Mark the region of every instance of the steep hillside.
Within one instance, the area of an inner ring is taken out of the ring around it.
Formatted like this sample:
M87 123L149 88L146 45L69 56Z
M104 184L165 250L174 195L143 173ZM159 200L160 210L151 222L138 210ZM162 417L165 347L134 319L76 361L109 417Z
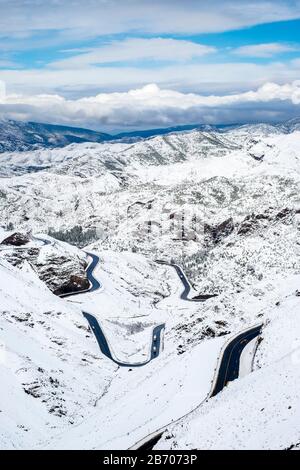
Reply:
M278 282L277 290L273 292L274 304L264 311L266 325L263 331L263 340L258 349L254 365L254 372L241 379L229 384L223 392L203 405L199 410L173 427L171 426L157 445L155 449L230 449L249 450L274 449L281 450L296 449L300 443L300 398L299 394L300 380L299 365L300 357L299 328L300 330L299 313L300 298L298 289L300 282L300 275Z
M8 151L21 151L34 150L40 148L46 148L63 147L72 143L89 142L101 142L111 138L108 134L93 131L85 129L63 126L39 123L7 120L0 120L0 153Z
M99 362L103 362L93 345L85 321L79 309L55 297L44 285L27 264L20 270L0 259L0 280L1 310L0 314L1 350L0 372L2 385L0 393L1 411L0 444L1 449L10 448L28 448L51 435L62 432L64 428L77 423L93 410L95 401L108 384L115 366L111 363L103 363L101 367L103 373L99 375Z

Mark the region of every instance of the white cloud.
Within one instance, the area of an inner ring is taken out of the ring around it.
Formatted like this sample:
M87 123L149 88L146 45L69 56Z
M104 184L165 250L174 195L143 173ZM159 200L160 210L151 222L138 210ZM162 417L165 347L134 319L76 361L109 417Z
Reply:
M232 52L237 55L242 56L249 57L268 58L281 53L294 51L299 50L295 48L295 47L280 43L265 43L261 44L242 46L233 50Z
M15 38L24 38L28 33L45 31L62 30L61 38L79 39L110 34L115 34L127 32L140 32L153 34L170 33L198 33L226 31L269 22L300 18L300 5L298 0L239 0L210 0L209 2L196 0L87 0L48 0L47 2L39 0L0 0L0 11L5 12L0 18L0 35Z
M18 68L19 66L18 64L10 60L6 60L2 59L0 61L0 68Z
M287 62L275 62L264 64L230 62L226 63L193 63L164 65L159 67L113 66L108 65L104 67L88 66L76 69L56 69L6 70L0 71L0 79L6 81L8 91L26 94L39 94L51 93L75 97L98 93L102 91L128 90L134 88L139 88L149 83L157 83L160 87L184 91L208 93L215 92L224 93L255 88L268 81L280 83L292 82L300 77L300 60L294 60Z
M139 60L170 61L176 62L185 61L211 53L215 52L216 48L199 44L191 41L168 38L152 38L148 39L142 38L129 38L121 41L113 41L100 47L91 49L88 52L75 55L67 59L54 62L50 66L64 69L69 68L74 69L96 64L106 64L116 62L126 62Z
M68 100L58 95L38 95L34 96L10 95L2 96L0 103L0 114L6 117L84 126L101 129L101 127L119 129L125 126L135 128L140 127L167 126L181 123L200 122L221 122L227 120L234 121L236 117L243 116L249 118L249 108L253 116L276 116L281 108L281 103L290 106L300 106L300 81L288 84L280 85L273 83L267 83L255 91L220 96L214 95L207 96L191 93L182 93L172 90L164 90L153 84L137 89L122 93L103 93L95 96L73 100Z
M5 84L4 82L0 80L0 103L5 101L6 95L6 89Z

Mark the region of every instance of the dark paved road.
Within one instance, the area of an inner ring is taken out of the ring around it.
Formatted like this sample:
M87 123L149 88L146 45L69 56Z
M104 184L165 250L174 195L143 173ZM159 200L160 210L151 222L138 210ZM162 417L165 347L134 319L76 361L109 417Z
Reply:
M244 332L232 339L226 347L223 353L219 367L217 379L208 397L209 398L213 397L223 390L223 389L229 382L238 378L239 374L239 369L240 359L242 352L248 343L261 334L262 325L259 325ZM151 450L160 439L167 428L167 427L180 421L182 417L177 420L167 425L162 429L155 432L142 440L134 446L134 450ZM187 413L186 417L191 413Z
M217 294L208 294L198 295L192 298L188 297L190 293L191 289L191 286L183 271L180 266L176 265L177 264L170 263L163 261L157 260L156 262L159 264L165 265L173 267L176 271L184 287L184 289L180 296L181 299L183 300L195 302L203 302L209 299L217 296Z
M240 358L243 351L246 345L255 338L261 334L262 325L252 328L251 330L247 330L247 332L242 333L231 341L226 348L223 354L222 361L220 365L218 373L218 377L214 388L210 396L212 397L216 395L226 386L228 382L232 381L238 378L239 374L239 370Z
M92 261L88 266L86 270L87 277L89 281L90 285L91 286L87 289L82 290L65 294L61 294L60 297L63 298L69 297L81 294L86 293L94 292L102 287L101 283L95 278L93 273L99 262L100 261L98 256L91 253L85 252L92 260Z
M161 347L161 333L165 326L164 324L158 325L153 329L151 349L149 359L143 362L137 363L128 363L119 361L112 356L107 340L99 323L93 315L87 312L83 312L83 314L87 320L94 334L102 353L120 367L129 367L131 368L144 366L159 355ZM65 298L85 293L94 292L102 287L101 283L96 278L94 275L94 271L100 261L99 257L92 253L86 252L87 255L91 257L92 261L86 269L87 277L90 283L89 289L81 291L60 295Z
M96 338L101 351L104 355L113 361L113 362L122 367L127 367L131 368L144 366L160 355L159 354L161 345L161 333L165 326L164 324L157 326L153 329L151 350L149 359L143 362L133 363L128 363L119 361L112 356L108 343L104 334L96 318L92 315L84 311L83 314L87 320Z

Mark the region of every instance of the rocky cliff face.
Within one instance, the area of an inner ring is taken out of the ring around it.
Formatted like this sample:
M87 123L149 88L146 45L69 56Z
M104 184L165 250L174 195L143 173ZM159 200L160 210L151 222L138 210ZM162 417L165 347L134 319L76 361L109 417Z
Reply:
M11 248L3 250L0 249L1 258L5 259L14 266L21 268L26 262L32 267L39 277L47 286L52 292L58 295L85 289L89 287L89 283L86 276L87 259L83 252L75 248L70 251L66 250L66 245L63 246L56 243L52 245L43 246L37 243L26 247L30 240L23 234L19 233L17 237L13 235L10 239L15 240L27 240L26 245L13 245L10 243ZM17 249L21 246L26 249ZM1 244L8 246L7 244Z
M16 232L16 233L13 234L5 238L1 243L2 245L15 246L20 247L18 246L23 246L30 242L30 236L26 234Z

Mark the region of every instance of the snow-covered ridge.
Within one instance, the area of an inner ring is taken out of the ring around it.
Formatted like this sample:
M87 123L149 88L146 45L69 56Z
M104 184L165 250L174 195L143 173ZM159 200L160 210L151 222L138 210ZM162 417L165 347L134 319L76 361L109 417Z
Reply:
M55 125L40 123L16 121L5 119L0 119L0 153L10 151L32 151L37 149L46 148L64 147L72 143L89 142L118 141L132 143L137 142L155 136L166 136L172 134L179 134L189 132L189 130L197 129L204 132L225 133L231 130L236 129L238 133L242 133L246 131L248 134L253 132L257 133L258 131L264 135L277 132L288 133L299 129L299 119L295 118L281 124L263 124L220 126L207 125L181 126L165 129L156 129L145 131L126 132L116 135L110 135L106 133L93 131L88 129L77 128L59 125Z
M43 149L32 152L10 153L2 153L0 160L0 176L8 176L45 171L82 177L99 176L109 173L119 177L122 172L143 166L162 165L184 161L189 158L214 154L221 156L232 150L239 148L239 144L230 139L230 135L219 134L211 132L193 131L191 132L154 137L133 144L117 143L94 143L72 144L62 149Z
M66 174L80 177L101 176L109 174L121 179L134 170L142 167L168 165L192 160L197 158L226 156L234 151L245 150L251 155L253 147L266 142L274 136L287 135L283 128L264 125L253 125L235 128L224 131L211 130L211 131L196 130L154 137L142 140L132 144L119 142L111 143L92 143L72 144L60 149L43 149L27 152L7 152L2 154L0 160L0 176L4 177L46 171L57 174ZM298 129L297 124L290 128L295 133ZM254 151L251 156L256 156Z
M73 142L81 142L92 141L101 142L111 137L108 134L82 129L64 126L59 126L47 124L29 122L25 122L2 119L0 122L0 153L7 151L19 151L34 150L40 148L46 148L63 147Z

